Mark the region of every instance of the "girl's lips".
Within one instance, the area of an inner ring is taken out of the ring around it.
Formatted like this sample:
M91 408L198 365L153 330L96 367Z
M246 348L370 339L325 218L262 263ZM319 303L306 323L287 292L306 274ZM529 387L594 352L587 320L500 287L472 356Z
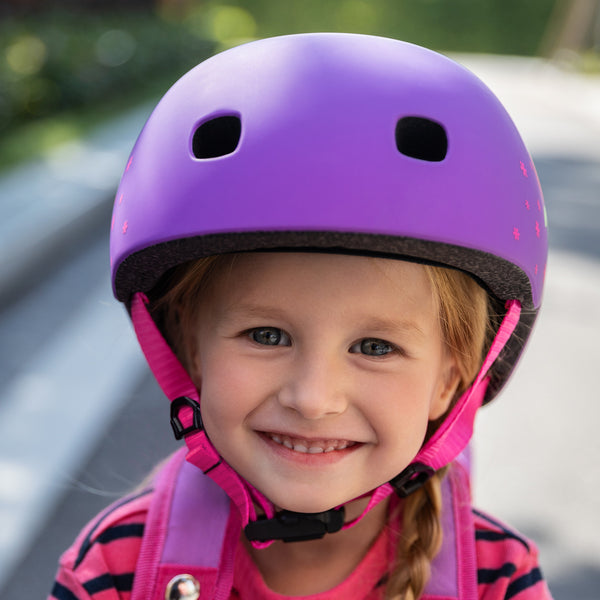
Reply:
M273 442L294 452L302 454L323 454L345 450L357 445L358 443L354 441L335 439L310 440L305 438L300 438L294 437L284 434L268 432L262 432L262 435Z

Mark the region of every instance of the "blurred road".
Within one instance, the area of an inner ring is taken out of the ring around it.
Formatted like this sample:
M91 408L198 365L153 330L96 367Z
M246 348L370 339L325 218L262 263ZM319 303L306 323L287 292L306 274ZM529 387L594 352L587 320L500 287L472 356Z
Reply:
M155 462L175 447L168 424L168 410L137 351L127 318L109 294L107 236L111 199L129 150L148 112L148 106L123 116L85 141L62 148L48 159L0 177L0 206L5 219L0 225L0 467L0 599L44 598L50 588L59 553L69 545L83 524L106 504L135 485ZM600 331L600 79L562 72L538 60L460 55L458 59L479 74L507 105L534 156L548 205L551 250L544 307L534 338L515 378L499 401L481 413L475 443L475 494L477 504L537 539L541 552L541 562L556 600L598 600L600 585L600 521L597 498L600 494L600 444L594 426L600 418L599 394L595 387L600 350L595 339Z

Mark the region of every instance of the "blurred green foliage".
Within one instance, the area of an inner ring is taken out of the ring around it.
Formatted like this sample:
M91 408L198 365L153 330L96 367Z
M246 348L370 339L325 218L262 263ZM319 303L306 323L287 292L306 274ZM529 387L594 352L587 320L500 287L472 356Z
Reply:
M401 39L443 51L464 52L480 52L525 55L534 55L539 51L540 42L555 4L554 0L309 0L291 2L275 2L271 0L241 0L230 2L252 12L260 25L259 36L273 35L285 32L282 27L290 31L348 31L386 36Z
M165 78L172 81L211 52L215 45L182 24L163 20L148 12L102 14L54 11L48 13L3 20L0 26L0 131L19 125L26 121L91 104L101 107L105 103L117 103L128 96L164 89Z
M115 11L47 10L11 17L5 16L0 23L0 166L26 157L37 144L38 150L74 136L92 122L145 98L159 95L183 73L214 51L259 37L307 31L349 31L395 37L445 51L505 53L531 55L537 52L554 4L551 0L362 0L161 0L155 7Z

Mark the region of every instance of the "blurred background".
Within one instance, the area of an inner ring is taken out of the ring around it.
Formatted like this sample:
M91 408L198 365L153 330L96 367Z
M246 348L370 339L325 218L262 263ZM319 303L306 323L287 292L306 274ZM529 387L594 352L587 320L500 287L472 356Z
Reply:
M108 270L108 233L112 200L129 151L156 101L181 74L216 51L260 37L307 31L345 31L382 35L417 43L447 53L476 72L498 94L517 123L536 162L548 205L551 246L545 306L522 366L500 401L482 413L475 442L475 495L477 503L534 537L540 546L542 564L556 600L598 600L600 587L599 444L594 425L600 416L595 378L600 352L595 339L600 332L600 0L256 0L0 0L0 499L0 599L44 598L51 587L58 557L89 518L140 481L153 464L173 449L166 406L139 355L126 315L111 297Z

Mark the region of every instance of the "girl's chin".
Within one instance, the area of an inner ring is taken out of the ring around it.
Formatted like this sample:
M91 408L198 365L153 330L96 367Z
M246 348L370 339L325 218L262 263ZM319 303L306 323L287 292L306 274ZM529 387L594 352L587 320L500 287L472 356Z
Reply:
M360 498L343 501L333 504L325 504L318 502L291 502L275 503L276 509L278 511L284 510L301 513L320 513L343 506L345 511L345 520L348 521L358 517L368 505L369 497L362 497Z
M287 511L299 513L307 513L309 514L325 512L329 510L338 507L336 506L330 506L307 504L301 504L299 505L294 504L290 505L282 506L276 505L276 512Z

